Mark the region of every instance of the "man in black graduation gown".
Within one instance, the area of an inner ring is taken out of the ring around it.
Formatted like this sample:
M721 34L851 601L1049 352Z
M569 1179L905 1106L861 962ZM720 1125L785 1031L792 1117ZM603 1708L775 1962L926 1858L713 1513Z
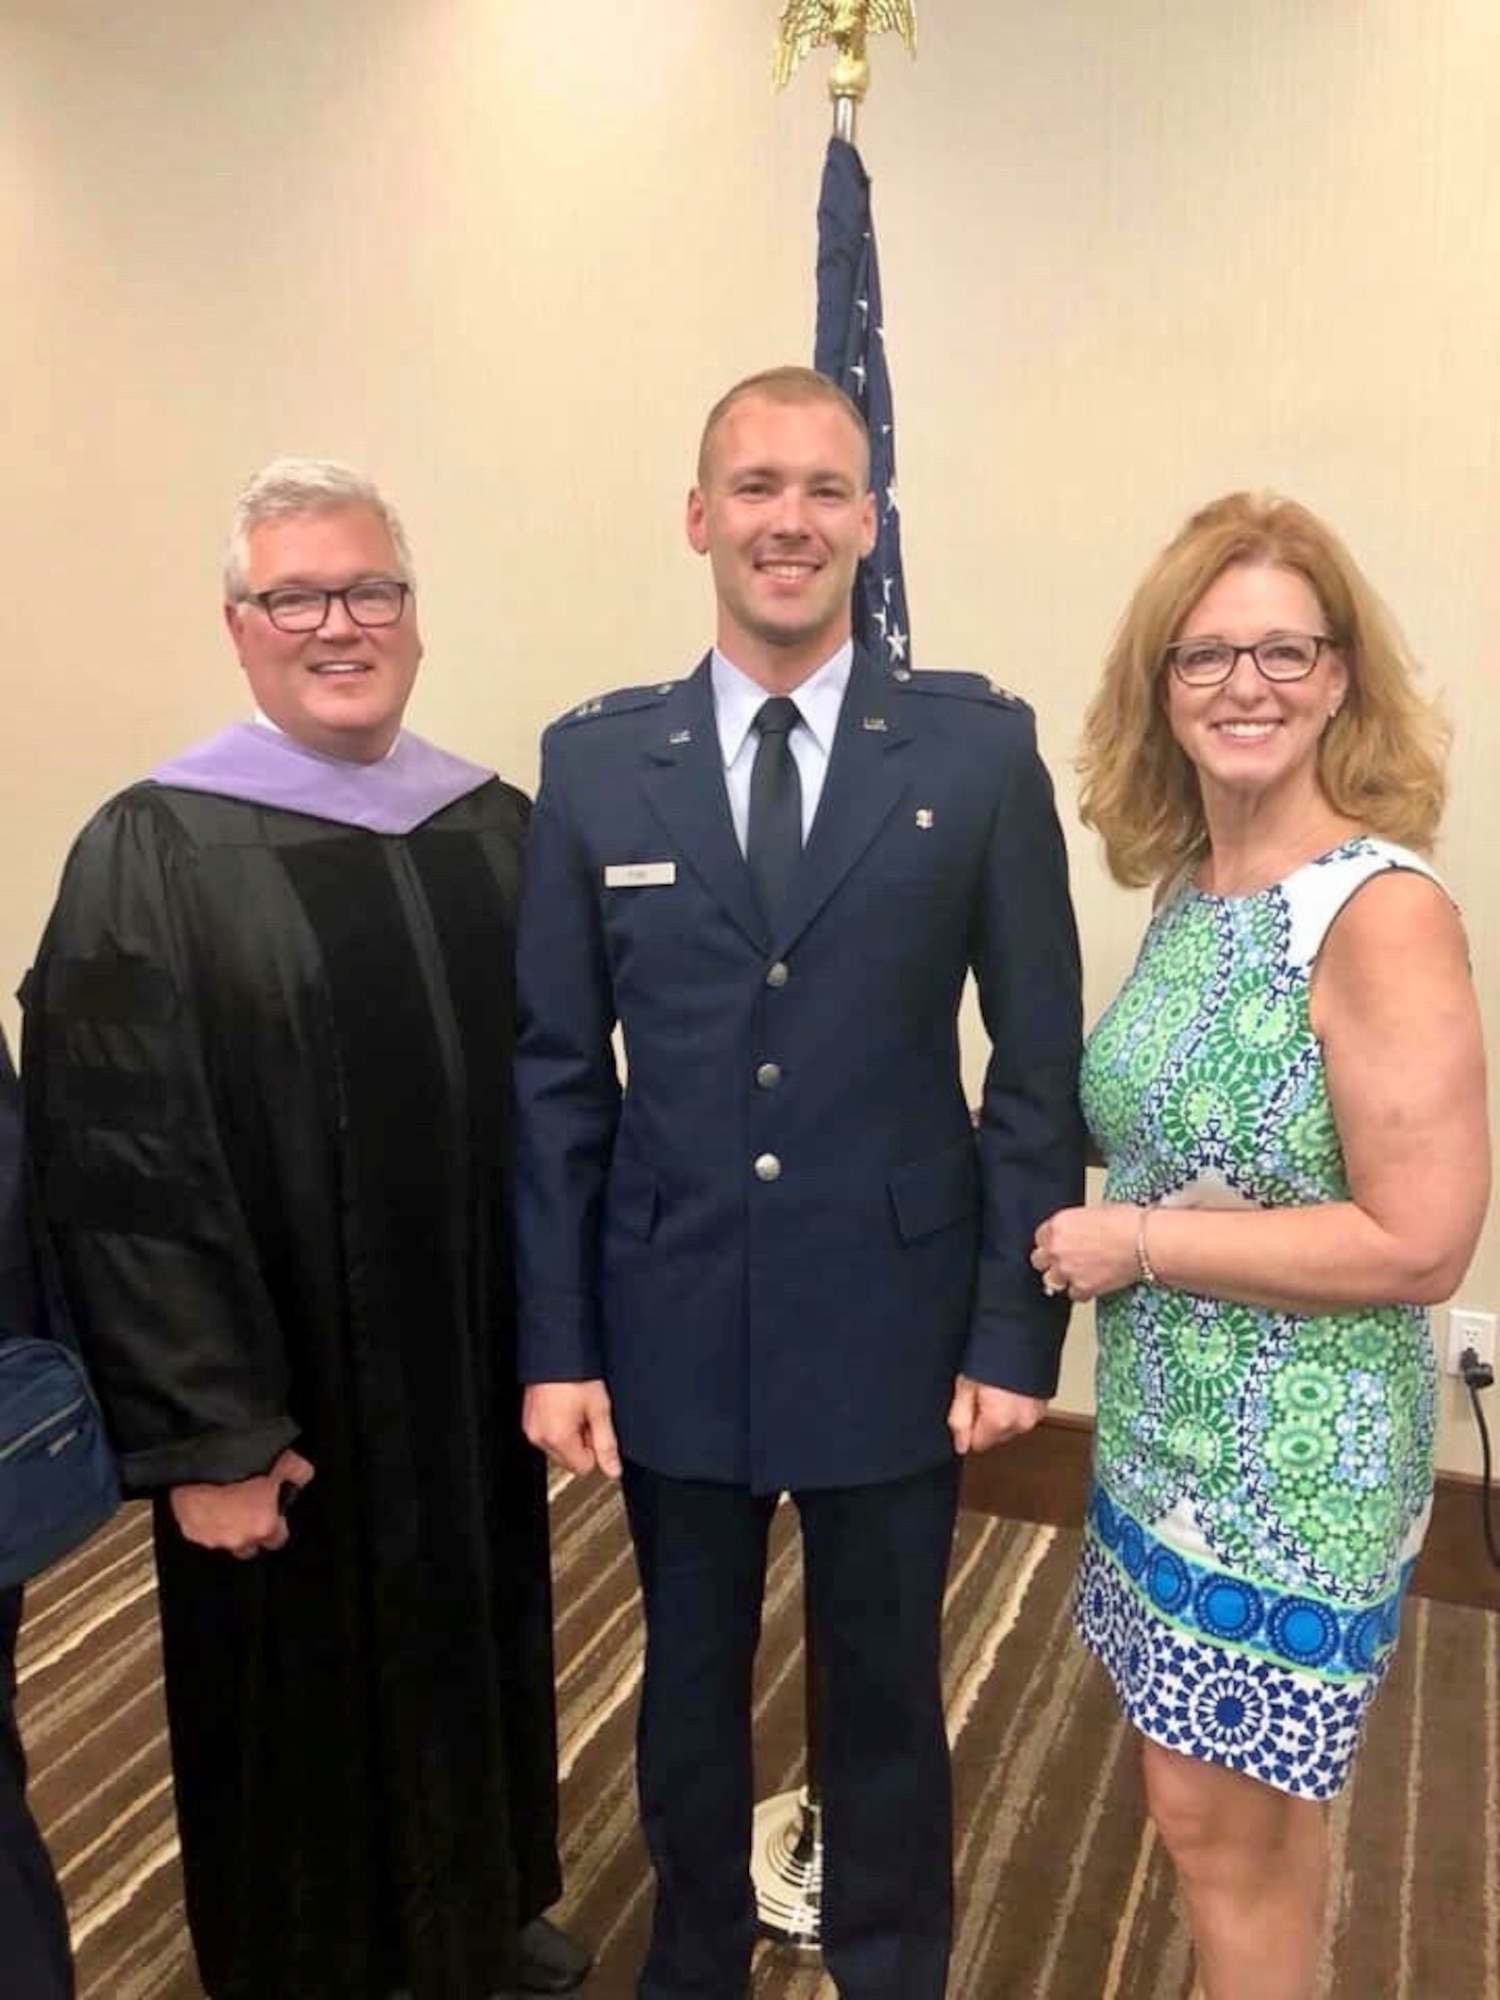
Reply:
M539 1915L560 1894L544 1465L518 1431L508 1185L512 921L528 802L521 792L401 730L421 654L409 557L398 519L370 482L338 465L280 460L241 496L225 572L225 618L258 712L111 800L76 842L24 999L26 1080L44 1193L82 1335L131 1488L153 1492L165 1676L189 1922L203 1982L213 2000L467 2000L576 1987L588 1957Z

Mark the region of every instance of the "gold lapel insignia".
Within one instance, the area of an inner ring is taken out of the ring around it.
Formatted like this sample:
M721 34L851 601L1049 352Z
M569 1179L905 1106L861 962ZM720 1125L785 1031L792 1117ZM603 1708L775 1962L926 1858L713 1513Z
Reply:
M886 732L888 726L885 718L881 716L867 715L862 718L862 727L866 732L879 733Z
M690 729L683 728L669 732L668 743L675 746L692 742L692 733Z
M915 813L915 823L918 829L925 830L930 830L934 823L934 814L932 809L928 807L919 807Z

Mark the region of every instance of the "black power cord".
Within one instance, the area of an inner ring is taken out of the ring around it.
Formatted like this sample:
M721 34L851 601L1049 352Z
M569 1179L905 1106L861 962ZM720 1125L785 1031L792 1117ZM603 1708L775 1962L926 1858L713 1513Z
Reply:
M1500 1537L1497 1533L1492 1506L1492 1450L1488 1428L1479 1398L1480 1392L1490 1388L1494 1381L1494 1370L1480 1359L1474 1347L1466 1347L1460 1356L1459 1371L1468 1392L1481 1443L1482 1477L1478 1495L1485 1541L1492 1563L1500 1569Z

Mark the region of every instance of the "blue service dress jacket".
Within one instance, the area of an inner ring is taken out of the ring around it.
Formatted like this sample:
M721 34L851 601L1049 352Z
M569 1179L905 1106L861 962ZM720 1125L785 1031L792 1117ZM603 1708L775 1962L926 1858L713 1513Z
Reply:
M1076 1096L1081 1020L1079 957L1063 844L1029 709L977 675L878 670L857 650L815 819L779 921L764 925L731 820L706 659L688 680L625 690L586 703L545 732L541 788L530 830L519 928L516 1195L522 1380L606 1380L624 1456L666 1475L746 1483L758 1491L866 1484L930 1468L952 1451L945 1421L956 1373L1042 1397L1054 1390L1067 1303L1045 1298L1027 1257L1037 1222L1082 1197L1083 1141ZM960 1078L957 1014L971 967L992 1048L976 1136Z

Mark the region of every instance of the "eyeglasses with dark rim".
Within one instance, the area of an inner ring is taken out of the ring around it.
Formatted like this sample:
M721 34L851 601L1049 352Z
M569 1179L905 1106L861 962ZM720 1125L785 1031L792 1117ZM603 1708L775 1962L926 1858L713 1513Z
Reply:
M1164 660L1184 685L1201 688L1220 685L1230 678L1242 654L1251 657L1260 675L1272 683L1293 683L1307 678L1313 671L1324 648L1336 649L1344 643L1332 635L1272 633L1251 645L1240 646L1212 636L1175 643L1165 649Z
M412 586L396 579L367 579L339 589L317 589L292 585L255 593L247 593L243 601L257 606L277 629L291 634L317 631L325 623L334 601L341 601L350 620L364 629L392 626L401 620Z

